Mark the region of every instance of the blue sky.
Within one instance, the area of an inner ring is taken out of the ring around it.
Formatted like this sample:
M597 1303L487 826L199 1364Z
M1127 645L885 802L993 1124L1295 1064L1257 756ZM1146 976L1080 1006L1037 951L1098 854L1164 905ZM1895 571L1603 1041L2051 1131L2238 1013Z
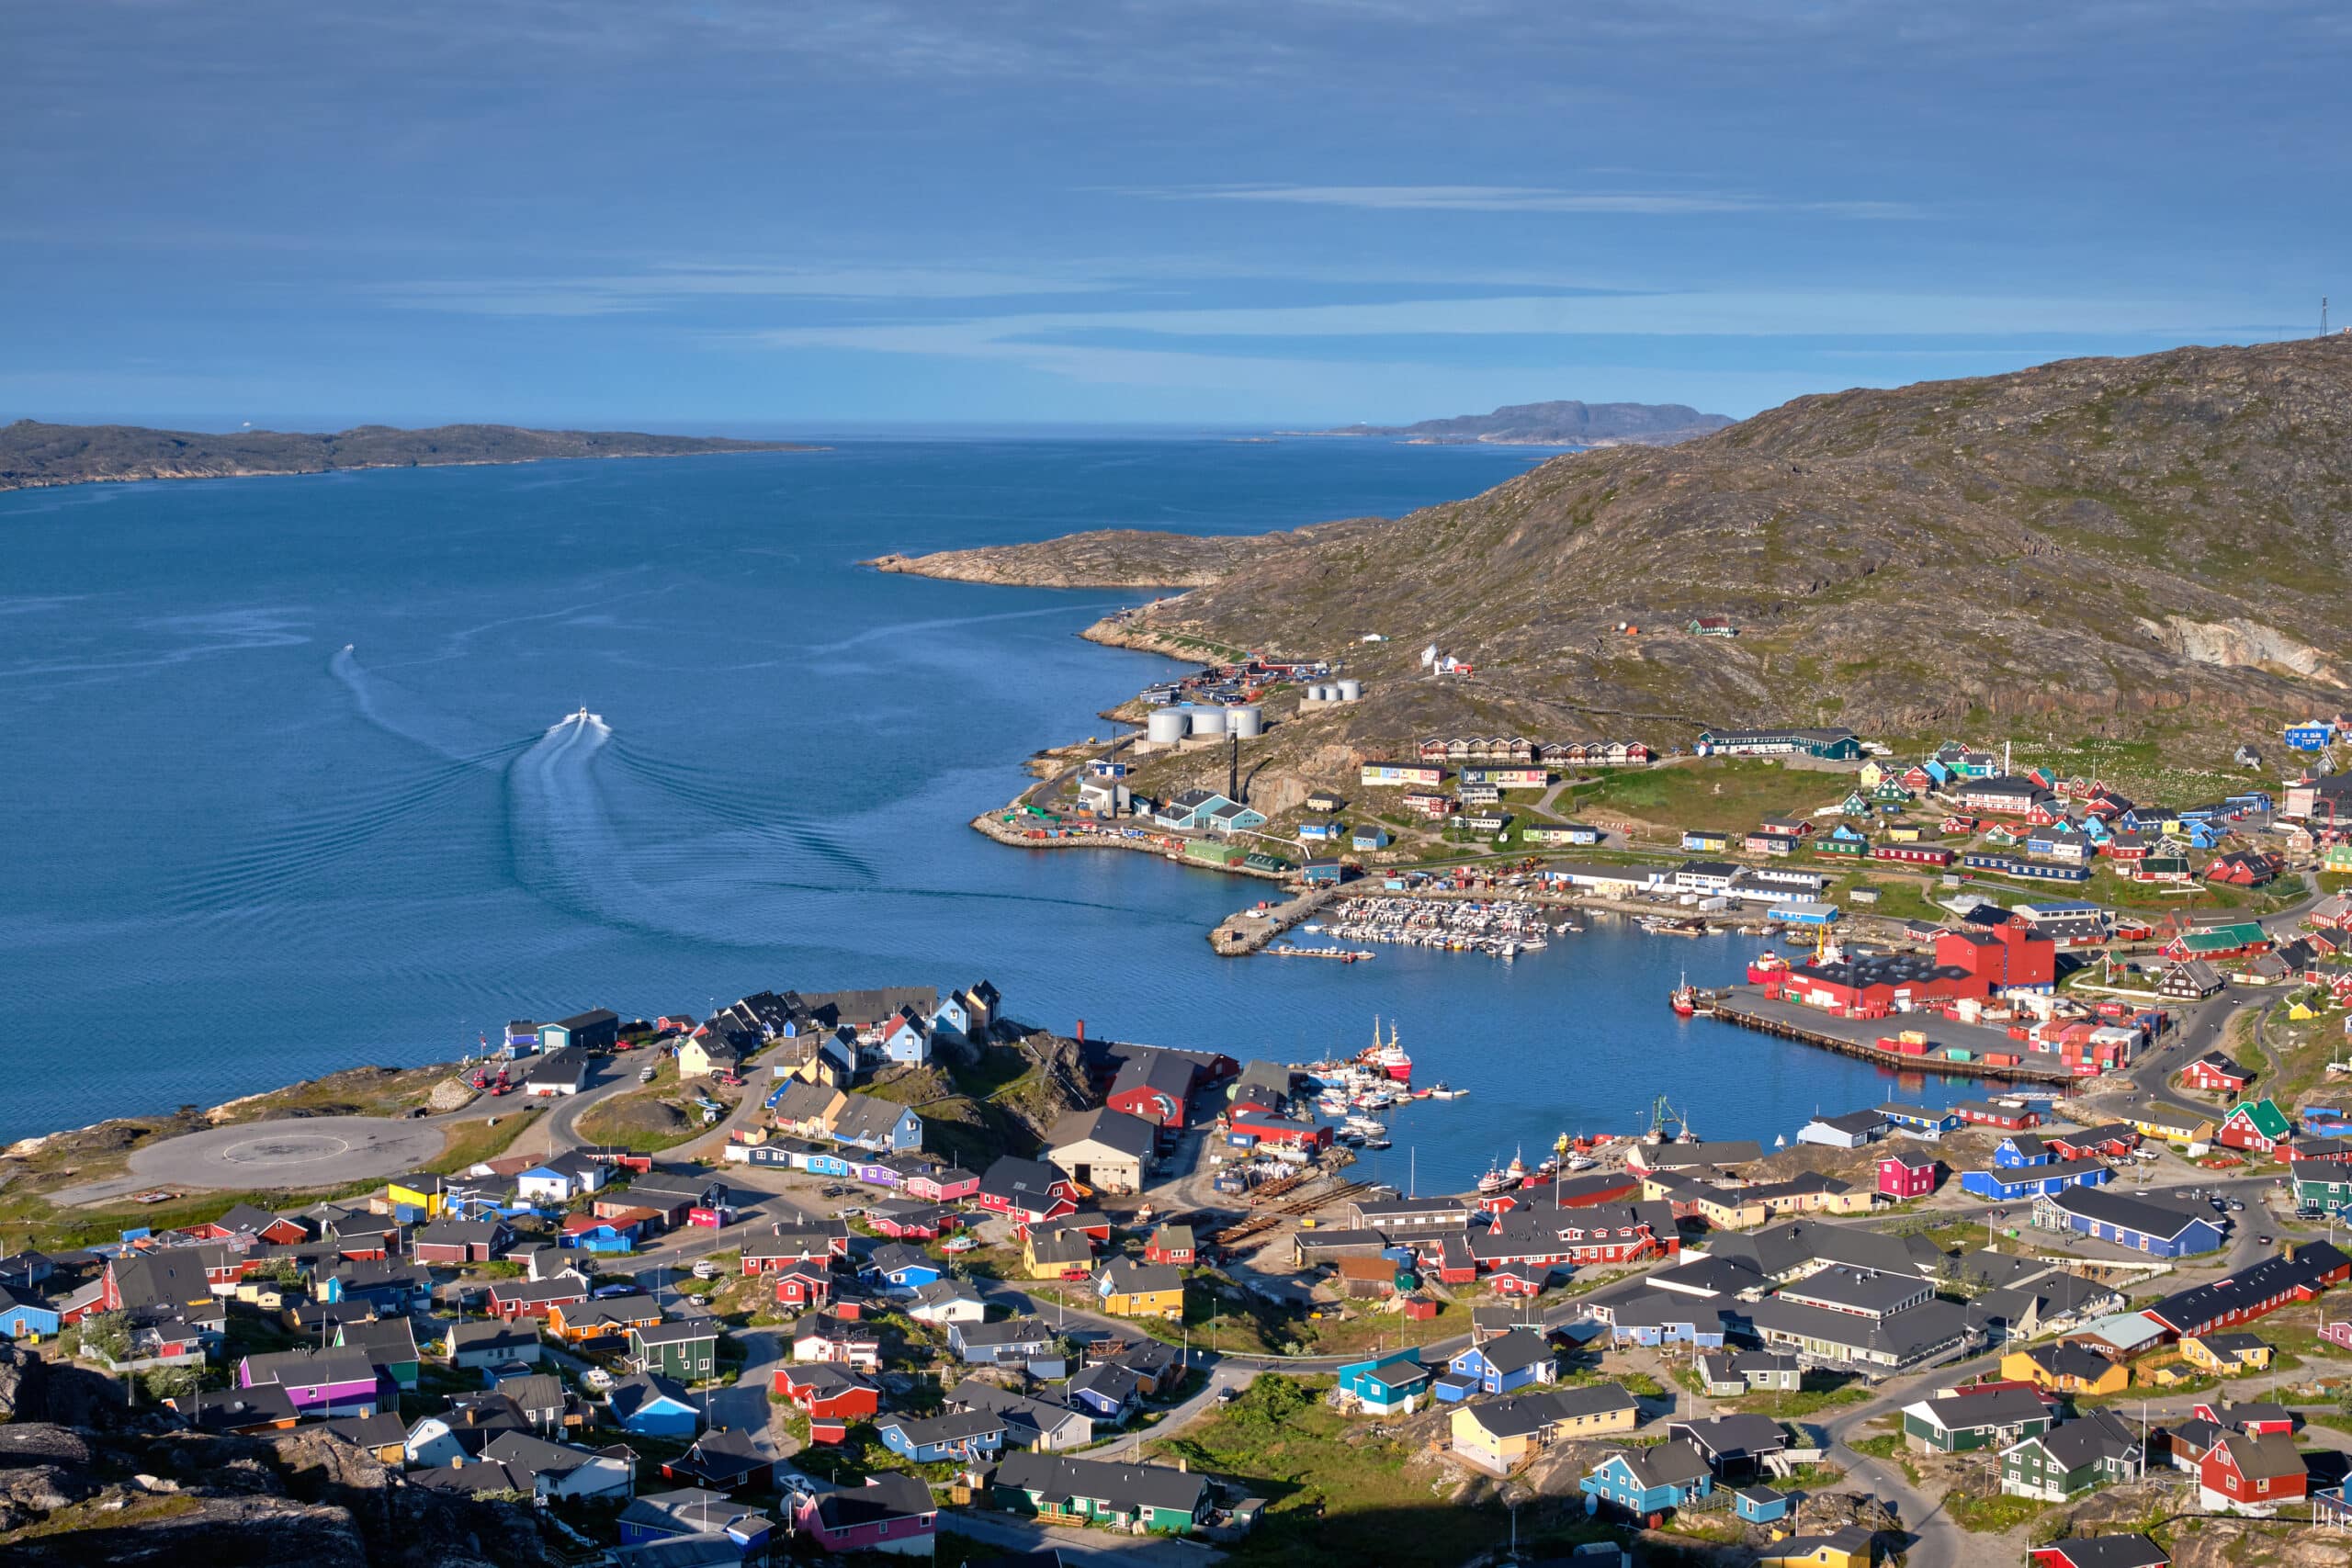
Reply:
M473 418L684 427L1028 421L1275 425L1407 420L1551 397L1684 402L1737 416L1803 392L1996 371L2042 359L2313 332L2322 292L2352 319L2346 166L2352 140L2352 12L2303 3L1887 5L1710 0L1530 4L1295 0L1225 3L650 4L644 0L413 0L384 6L18 0L0 75L0 416L302 425Z

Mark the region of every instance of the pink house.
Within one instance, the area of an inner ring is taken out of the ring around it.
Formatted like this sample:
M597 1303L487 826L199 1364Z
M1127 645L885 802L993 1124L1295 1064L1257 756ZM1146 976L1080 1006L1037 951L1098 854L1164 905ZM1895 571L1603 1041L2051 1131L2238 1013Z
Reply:
M1878 1162L1878 1193L1898 1201L1932 1195L1938 1188L1940 1165L1935 1156L1922 1152L1896 1151L1883 1156Z
M793 1513L794 1531L811 1537L826 1554L840 1554L856 1551L886 1551L929 1557L933 1552L937 1512L928 1486L921 1479L902 1473L884 1472L868 1477L864 1484L831 1487L801 1497Z

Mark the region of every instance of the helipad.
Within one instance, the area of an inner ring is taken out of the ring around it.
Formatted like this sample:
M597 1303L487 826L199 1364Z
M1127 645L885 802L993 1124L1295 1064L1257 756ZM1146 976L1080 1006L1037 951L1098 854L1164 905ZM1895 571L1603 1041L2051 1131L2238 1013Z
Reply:
M130 1169L141 1179L163 1184L245 1190L335 1187L409 1171L440 1156L445 1141L441 1131L423 1122L361 1117L321 1117L230 1125L183 1135L133 1152Z

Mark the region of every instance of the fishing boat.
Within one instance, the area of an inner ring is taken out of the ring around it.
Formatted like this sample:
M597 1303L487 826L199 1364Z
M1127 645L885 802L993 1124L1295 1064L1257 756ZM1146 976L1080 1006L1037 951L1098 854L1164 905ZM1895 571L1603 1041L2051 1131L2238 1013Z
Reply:
M1380 1038L1379 1021L1375 1019L1373 1044L1358 1056L1357 1061L1398 1082L1409 1082L1412 1060L1398 1043L1396 1027L1391 1022L1388 1037L1385 1044Z
M1564 1162L1563 1168L1570 1172L1578 1172L1589 1170L1597 1168L1599 1162L1589 1155L1578 1152L1570 1154Z
M1499 1167L1490 1167L1489 1170L1478 1179L1476 1190L1482 1195L1490 1195L1508 1191L1519 1184L1519 1177Z
M1669 994L1669 1003L1671 1010L1677 1016L1687 1019L1695 1016L1697 1010L1697 993L1689 982L1686 970L1681 976L1679 984Z

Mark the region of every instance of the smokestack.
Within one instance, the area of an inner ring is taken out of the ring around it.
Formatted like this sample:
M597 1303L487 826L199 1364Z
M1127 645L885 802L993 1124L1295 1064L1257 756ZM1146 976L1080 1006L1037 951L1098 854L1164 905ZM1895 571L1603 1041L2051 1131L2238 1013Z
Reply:
M1238 733L1228 730L1229 750L1229 773L1227 797L1238 805L1242 803L1238 784Z
M1081 1018L1076 1021L1075 1039L1079 1043L1083 1044L1086 1039L1085 1027L1085 1021Z

